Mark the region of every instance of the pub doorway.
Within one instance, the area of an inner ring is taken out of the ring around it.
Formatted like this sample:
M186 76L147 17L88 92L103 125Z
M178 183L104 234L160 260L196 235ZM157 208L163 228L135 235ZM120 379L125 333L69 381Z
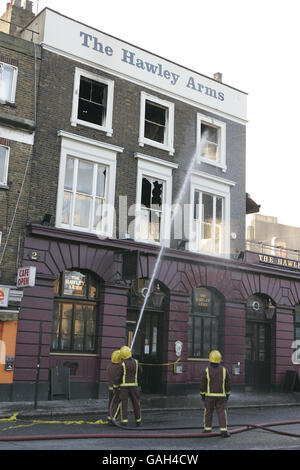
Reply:
M268 296L261 294L257 294L250 297L247 302L246 313L246 343L245 366L245 385L247 391L257 390L260 391L270 391L271 387L272 367L272 330L275 311L275 306L273 302Z
M164 351L164 336L166 316L166 310L167 296L159 282L154 282L152 292L150 295L138 329L132 351L133 356L142 364L141 390L145 393L162 393L164 386L164 369L163 365ZM139 279L132 282L132 286L129 293L129 306L127 314L127 343L130 348L132 346L132 342L140 314L141 307L149 284L148 279Z

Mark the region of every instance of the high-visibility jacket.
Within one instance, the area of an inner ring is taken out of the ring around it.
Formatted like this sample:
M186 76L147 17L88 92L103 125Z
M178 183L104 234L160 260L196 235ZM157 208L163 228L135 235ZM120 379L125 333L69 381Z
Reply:
M122 387L129 387L138 386L138 379L139 375L141 372L141 367L136 359L132 358L126 359L122 362L123 372L122 379L120 385Z
M205 396L216 397L227 397L230 395L231 385L231 380L230 375L227 369L223 366L219 365L216 368L210 365L201 373L200 380L200 394Z

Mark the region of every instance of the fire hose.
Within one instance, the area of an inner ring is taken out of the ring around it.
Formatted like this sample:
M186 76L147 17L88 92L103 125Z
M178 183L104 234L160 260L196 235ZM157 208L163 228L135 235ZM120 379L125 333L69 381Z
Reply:
M128 432L126 433L115 433L75 434L49 435L12 436L0 436L0 441L22 441L45 440L74 439L100 439L108 438L113 439L117 438L126 439L137 439L170 438L204 438L221 436L219 432L202 433L204 432L196 433L162 433L158 432L152 433L140 433L142 432L134 433ZM274 422L257 425L256 424L234 425L232 426L241 426L236 429L230 430L230 434L235 434L251 430L252 429L259 429L272 432L274 433L291 437L296 437L300 438L300 434L269 429L274 426L285 425L299 424L300 420L296 420L294 421L287 421L274 423ZM167 427L165 428L155 429L156 431L192 429L191 427L172 427L174 428ZM153 428L139 428L142 430L154 430ZM125 429L130 431L130 428L123 428Z
M114 419L112 415L112 408L115 397L115 395L110 405L110 411L111 423L115 426L128 432L116 433L74 434L48 435L40 435L0 436L0 442L15 441L51 440L68 439L103 439L107 438L112 439L145 439L162 438L166 439L179 438L201 438L216 437L220 436L220 432L213 431L208 433L200 432L193 433L189 432L172 433L159 431L184 431L194 429L200 429L200 426L164 427L157 428L145 427L140 427L138 432L134 432L137 428L131 427L123 426ZM233 424L229 426L237 429L230 429L230 434L236 434L256 429L262 430L285 436L300 438L300 434L272 429L272 427L289 425L300 424L300 420L291 420L289 421L274 422L259 424ZM93 423L88 424L103 424L103 420L99 420ZM76 423L81 424L84 422L66 422L69 424ZM7 421L17 419L15 415ZM142 432L140 431L155 431L154 433ZM38 422L43 424L43 421Z

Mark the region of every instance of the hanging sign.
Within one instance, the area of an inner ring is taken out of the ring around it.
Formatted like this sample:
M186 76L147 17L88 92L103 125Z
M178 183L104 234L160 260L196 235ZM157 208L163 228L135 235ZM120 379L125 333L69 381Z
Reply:
M37 267L24 267L18 269L17 282L17 287L31 287L35 286L36 268Z
M0 286L0 307L6 307L8 306L8 302L10 289L8 287Z

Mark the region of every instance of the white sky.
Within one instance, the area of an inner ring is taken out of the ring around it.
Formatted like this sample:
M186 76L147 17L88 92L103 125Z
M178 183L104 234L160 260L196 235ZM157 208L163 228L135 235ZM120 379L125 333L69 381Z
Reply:
M261 207L261 214L279 217L277 222L300 227L299 189L300 185L300 150L296 145L296 137L299 132L300 109L299 64L299 19L300 5L299 0L128 0L34 0L34 12L42 10L46 6L104 32L210 77L216 72L223 73L223 82L248 93L247 156L247 179L246 190ZM0 0L0 15L5 11L8 0Z

